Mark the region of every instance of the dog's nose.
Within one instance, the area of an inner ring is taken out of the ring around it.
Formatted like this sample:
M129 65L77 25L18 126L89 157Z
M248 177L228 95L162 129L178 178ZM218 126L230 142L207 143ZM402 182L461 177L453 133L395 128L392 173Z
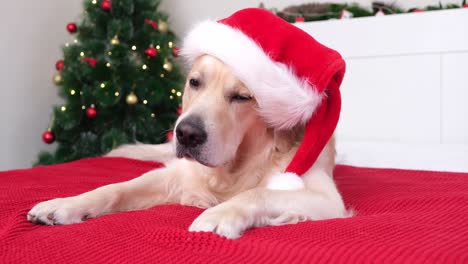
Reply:
M195 147L200 145L206 142L207 138L207 134L204 129L201 123L196 119L191 119L187 118L187 119L180 122L177 126L176 131L176 135L178 142L182 145L186 147Z

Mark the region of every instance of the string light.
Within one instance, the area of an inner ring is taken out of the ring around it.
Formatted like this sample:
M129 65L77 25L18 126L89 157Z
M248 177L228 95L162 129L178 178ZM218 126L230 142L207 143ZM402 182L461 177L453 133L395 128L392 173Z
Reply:
M171 94L169 98L172 100L174 98Z
M54 74L53 78L53 82L57 85L61 84L62 80L63 81L62 77L59 73L55 73L57 74Z
M161 73L160 76L162 78L166 77L165 76L164 73Z
M143 66L142 64L142 69L145 70L148 68L146 64L144 64Z
M171 42L168 42L168 46L169 48L173 48L173 42L169 41Z
M65 43L65 47L69 47L69 43L67 43L69 42Z
M97 4L97 0L92 0L92 4Z
M64 106L62 106L61 109L62 112L66 111L66 107Z
M151 117L154 118L155 118L156 115L153 113L151 113Z
M179 97L183 94L179 91L179 93L178 91L176 95Z
M84 106L83 104L81 108L83 109L81 110L83 110L87 109L86 108L85 104Z
M137 48L134 44L131 48L134 52Z
M71 90L70 93L71 95L75 95L76 91L75 90Z
M113 54L112 53L110 50L108 53L109 56Z
M146 104L149 102L147 100L143 100L143 104L147 105Z
M115 92L115 94L114 94L116 97L120 95L120 93L119 92Z
M74 43L78 43L78 40L76 39L74 39Z
M106 65L107 67L111 67L111 63L109 62L107 62Z
M83 95L83 93L84 92L80 91L80 95Z
M85 53L84 52L80 52L80 56L83 57L85 56Z
M115 35L111 40L111 44L114 45L119 45L120 43L119 39L117 35Z
M160 49L160 45L157 45L156 48L158 51Z
M106 84L105 86L105 83L101 83L100 86L101 88L105 88Z
M173 89L172 88L171 93L175 94L173 93L176 93L176 91L177 90Z

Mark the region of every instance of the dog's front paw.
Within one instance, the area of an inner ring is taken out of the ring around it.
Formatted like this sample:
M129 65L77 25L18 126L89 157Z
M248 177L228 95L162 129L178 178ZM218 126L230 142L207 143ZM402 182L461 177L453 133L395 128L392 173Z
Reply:
M197 231L212 232L221 236L231 239L235 239L240 237L242 233L252 226L252 221L246 211L242 209L231 206L227 206L221 203L220 205L210 208L205 211L198 217L194 221L189 228L189 231Z
M81 222L89 218L89 213L87 213L85 208L76 203L77 198L73 197L67 198L59 198L39 203L30 210L27 215L27 220L33 223L39 224L50 225L63 225L77 223Z

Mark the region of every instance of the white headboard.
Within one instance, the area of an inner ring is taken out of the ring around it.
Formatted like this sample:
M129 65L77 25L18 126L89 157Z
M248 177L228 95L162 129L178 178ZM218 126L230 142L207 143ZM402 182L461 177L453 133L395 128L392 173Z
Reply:
M368 160L360 160L360 165L391 166L441 170L459 170L468 171L468 9L459 9L421 13L304 23L295 24L323 43L339 51L347 61L347 71L342 87L343 105L341 118L337 131L338 145L353 152L359 151ZM342 153L343 163L353 163L359 153ZM406 163L413 163L413 159L420 159L415 166L405 166ZM380 155L386 155L393 150L395 152L386 159ZM376 159L378 164L369 163L369 159ZM411 154L408 158L404 154Z

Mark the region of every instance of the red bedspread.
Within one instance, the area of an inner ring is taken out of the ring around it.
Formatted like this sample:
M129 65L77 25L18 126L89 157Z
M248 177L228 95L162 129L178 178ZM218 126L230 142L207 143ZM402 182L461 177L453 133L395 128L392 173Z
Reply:
M337 183L347 205L356 210L358 216L348 219L306 222L295 225L261 228L249 231L239 240L228 240L209 233L191 233L186 230L190 224L203 210L176 205L161 206L146 210L109 215L86 221L85 223L65 226L46 226L34 225L26 221L26 212L37 202L57 197L75 195L102 185L130 179L159 165L154 163L115 158L95 158L60 165L0 173L0 263L191 263L371 263L468 263L468 174L357 168L338 165L335 175Z

